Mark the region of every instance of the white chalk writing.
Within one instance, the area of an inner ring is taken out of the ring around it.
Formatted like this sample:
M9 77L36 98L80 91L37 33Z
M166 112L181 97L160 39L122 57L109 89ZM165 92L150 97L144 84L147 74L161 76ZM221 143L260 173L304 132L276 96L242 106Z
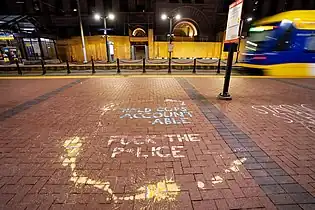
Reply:
M149 121L153 124L151 125L161 124L159 125L184 124L189 124L190 120L189 119L193 117L192 112L188 111L186 107L159 107L155 109L147 108L140 109L142 108L126 108L122 109L123 115L120 116L121 119L150 119L153 121Z
M253 109L260 114L266 115L271 114L276 117L283 119L285 123L299 123L301 124L310 131L314 133L315 133L315 110L304 104L299 104L301 105L260 105L252 106Z
M177 146L153 146L145 151L143 149L140 145L149 144L156 144L157 141L161 142L165 141L174 142L200 142L199 134L170 134L172 135L155 136L157 135L135 136L126 136L122 135L118 136L111 136L108 141L108 147L115 143L121 144L119 147L114 147L112 151L111 157L114 158L123 153L128 153L140 158L156 157L155 156L163 158L171 157L176 158L182 158L186 156L181 152L185 147L181 145ZM126 148L127 145L132 146L136 146L136 149L130 148Z

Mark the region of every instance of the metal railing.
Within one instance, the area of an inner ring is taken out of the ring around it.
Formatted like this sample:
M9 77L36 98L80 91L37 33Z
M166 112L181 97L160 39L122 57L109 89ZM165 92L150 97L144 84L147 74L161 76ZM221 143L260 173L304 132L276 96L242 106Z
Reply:
M78 64L72 63L67 60L61 65L46 65L44 61L40 62L42 63L34 68L41 69L43 75L47 74L47 69L56 67L54 68L61 70L66 70L66 73L69 74L73 73L72 70L78 70L83 69L89 71L93 74L97 73L97 71L101 72L101 69L115 69L117 72L117 74L120 74L124 68L133 69L142 69L142 73L147 73L147 69L151 69L154 68L155 70L163 68L167 68L167 73L172 73L172 69L182 69L180 70L192 69L192 73L197 73L197 69L211 69L216 70L216 74L220 74L221 68L221 64L226 64L226 62L215 58L209 59L201 59L197 58L185 59L158 59L148 60L144 58L137 60L131 60L121 59L117 58L114 63L111 63L107 65L97 65L97 63L92 56L91 59L88 63L84 64ZM16 70L19 75L23 75L23 72L19 62L16 62Z

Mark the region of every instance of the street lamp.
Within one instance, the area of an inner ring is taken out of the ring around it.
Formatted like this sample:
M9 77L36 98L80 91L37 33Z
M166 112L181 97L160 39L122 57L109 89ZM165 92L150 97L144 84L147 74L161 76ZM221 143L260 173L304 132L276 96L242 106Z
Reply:
M105 43L106 47L107 61L108 62L112 61L111 60L108 48L109 47L108 43L107 30L107 19L113 20L115 19L115 15L112 13L110 13L106 16L102 16L99 14L97 12L94 16L95 20L98 20L103 19L104 27Z
M248 22L250 22L254 19L252 17L248 17L246 20Z
M80 26L81 36L82 44L82 48L84 60L84 61L82 62L87 63L87 57L85 45L84 33L82 21L80 6L80 4L79 0L77 0L77 5L79 18Z
M169 43L171 46L172 40L172 31L173 23L173 19L176 19L177 21L181 19L181 15L179 14L178 14L174 16L169 16L165 14L162 14L161 17L162 21L163 20L169 19ZM171 53L172 53L170 49L169 51L169 57L171 60Z
M102 17L98 14L95 14L94 17L95 20L100 20L101 18Z

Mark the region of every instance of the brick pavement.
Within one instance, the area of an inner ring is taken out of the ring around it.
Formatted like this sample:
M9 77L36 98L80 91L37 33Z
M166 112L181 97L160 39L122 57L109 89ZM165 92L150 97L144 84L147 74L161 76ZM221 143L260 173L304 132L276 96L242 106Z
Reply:
M272 80L233 79L232 84L234 100L230 102L217 102L215 98L222 86L222 78L175 79L171 78L112 78L77 80L69 80L53 89L20 102L21 106L28 108L6 118L0 122L0 209L183 209L314 209L314 193L310 187L313 183L313 160L314 136L311 131L313 103L312 90L290 84ZM309 104L299 109L300 118L289 113L290 119L273 116L273 112L277 107L268 107L267 112L261 107L251 107L272 104L292 104L302 103ZM37 80L36 91L45 86L47 80ZM14 80L12 85L18 87L21 82ZM13 111L19 104L14 104L10 107ZM294 123L285 123L293 117ZM281 95L283 91L291 94ZM14 97L19 98L18 91ZM302 114L304 122L300 123Z

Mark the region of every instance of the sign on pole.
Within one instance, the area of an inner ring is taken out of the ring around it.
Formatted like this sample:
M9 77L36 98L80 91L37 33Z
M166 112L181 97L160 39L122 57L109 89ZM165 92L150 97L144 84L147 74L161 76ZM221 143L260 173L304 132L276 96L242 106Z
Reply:
M241 25L241 19L243 3L244 0L238 0L229 6L229 8L228 19L226 32L225 43L237 43L239 39L239 33Z

